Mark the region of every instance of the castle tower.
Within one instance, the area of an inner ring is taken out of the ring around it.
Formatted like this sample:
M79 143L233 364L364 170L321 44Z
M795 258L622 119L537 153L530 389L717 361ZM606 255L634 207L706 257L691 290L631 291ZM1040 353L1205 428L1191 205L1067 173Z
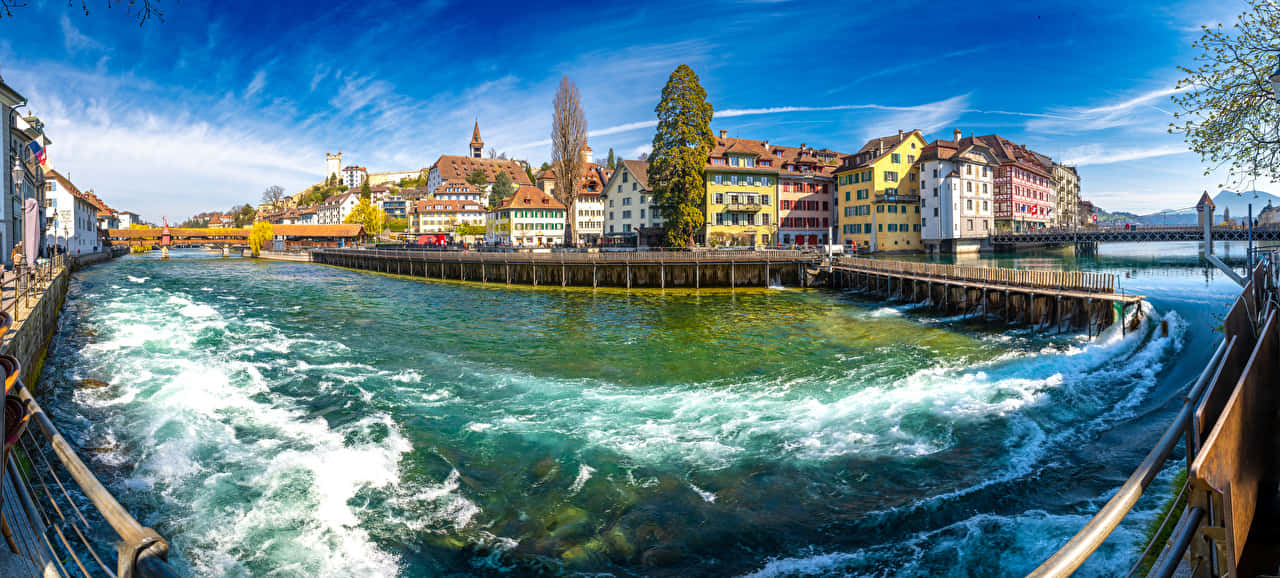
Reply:
M326 170L325 179L327 179L331 176L335 176L341 177L342 152L341 151L335 155L326 153Z
M593 153L591 147L585 144L581 150L581 159L584 164L589 164L593 162Z
M481 138L478 126L478 121L476 121L473 132L473 136L470 143L471 158L483 158L484 144L483 140Z

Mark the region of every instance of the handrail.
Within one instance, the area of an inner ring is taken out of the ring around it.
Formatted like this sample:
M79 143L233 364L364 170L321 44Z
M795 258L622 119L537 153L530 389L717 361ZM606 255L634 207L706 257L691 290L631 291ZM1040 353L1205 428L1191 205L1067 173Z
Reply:
M638 264L722 263L815 262L821 258L819 254L782 250L667 252L638 253L624 252L583 253L571 252L550 252L544 253L472 251L449 251L331 248L314 250L317 255L331 255L354 256L366 258L402 258L415 261L446 262L525 263L606 264Z
M871 259L855 257L837 257L832 260L833 266L868 271L896 274L908 274L954 280L1023 287L1040 288L1050 290L1075 290L1098 293L1115 293L1115 275L1098 273L1015 269Z
M123 558L119 560L120 574L124 575L128 568L129 574L147 578L167 578L178 576L167 563L168 543L152 529L141 525L114 497L102 484L77 455L72 447L60 433L24 384L19 380L15 390L31 414L31 419L38 427L61 464L65 467L80 490L93 504L121 539L119 554Z
M1110 535L1132 508L1161 469L1164 463L1185 432L1189 430L1198 400L1203 393L1225 353L1226 343L1225 339L1219 346L1210 362L1184 398L1182 407L1177 416L1166 430L1156 445L1111 499L1071 540L1040 566L1030 573L1029 577L1055 577L1068 576L1081 566L1088 558Z

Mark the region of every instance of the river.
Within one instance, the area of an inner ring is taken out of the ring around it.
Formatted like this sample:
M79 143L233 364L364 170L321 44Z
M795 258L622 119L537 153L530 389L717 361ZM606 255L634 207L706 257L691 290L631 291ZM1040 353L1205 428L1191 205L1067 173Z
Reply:
M1098 336L1043 334L1001 322L944 318L914 304L814 289L640 291L513 287L430 281L296 263L221 258L199 251L127 256L77 273L39 384L43 404L90 465L136 516L170 540L179 572L201 576L423 576L544 572L553 574L969 576L1023 575L1065 542L1127 477L1172 418L1184 389L1211 352L1217 326L1239 288L1198 264L1193 244L1103 247L1098 257L1078 258L1052 253L980 258L980 262L1116 273L1124 290L1148 296L1148 318L1139 331L1121 336L1119 324ZM1082 575L1124 575L1179 463L1172 463L1137 509L1082 571Z

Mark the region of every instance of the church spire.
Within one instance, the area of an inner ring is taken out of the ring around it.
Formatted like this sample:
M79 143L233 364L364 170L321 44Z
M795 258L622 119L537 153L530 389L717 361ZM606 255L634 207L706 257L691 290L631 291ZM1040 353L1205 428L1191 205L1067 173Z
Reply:
M483 156L484 144L482 138L481 138L477 120L473 132L473 136L470 143L471 157L476 158L482 158Z

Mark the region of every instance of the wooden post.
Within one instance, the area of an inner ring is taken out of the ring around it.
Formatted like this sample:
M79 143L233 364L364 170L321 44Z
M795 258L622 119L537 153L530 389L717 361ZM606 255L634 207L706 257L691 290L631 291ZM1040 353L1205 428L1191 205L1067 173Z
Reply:
M736 287L735 270L735 264L731 259L731 288Z
M660 287L665 289L665 263L660 263Z
M696 261L697 257L695 255L695 288L700 288L700 261Z

